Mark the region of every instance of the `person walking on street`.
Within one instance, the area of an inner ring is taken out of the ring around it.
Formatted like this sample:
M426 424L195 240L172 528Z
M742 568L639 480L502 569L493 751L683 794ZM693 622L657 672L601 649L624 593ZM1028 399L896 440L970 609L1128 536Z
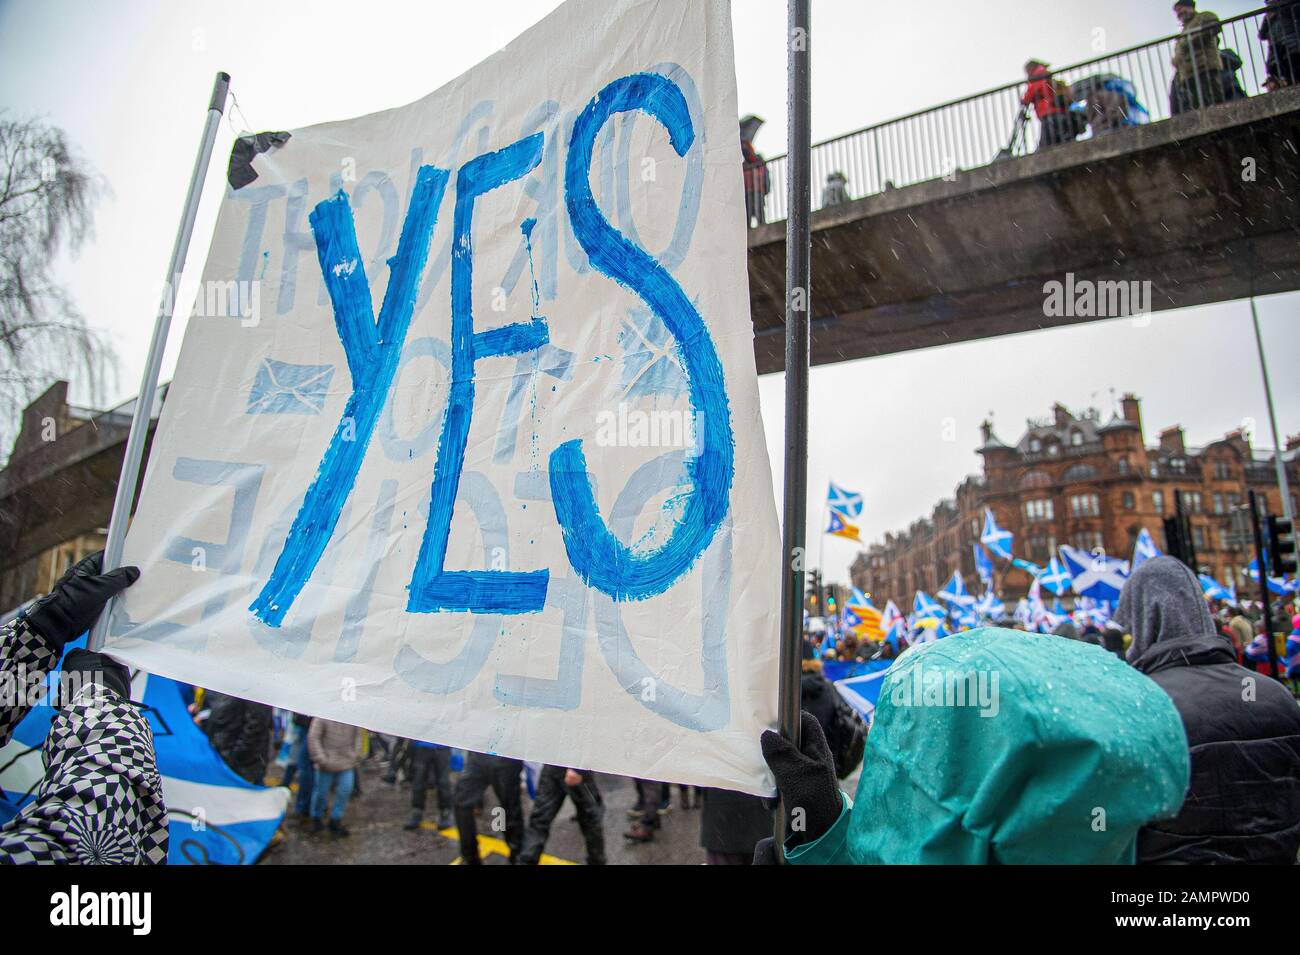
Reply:
M605 865L606 861L603 826L604 806L594 773L547 764L542 769L519 860L522 865L537 865L549 836L552 824L566 797L573 802L586 847L587 865Z
M517 864L523 841L524 820L520 794L520 782L523 766L522 760L470 751L466 756L465 767L456 785L454 797L456 825L459 833L461 860L466 865L480 865L475 814L489 786L493 791L500 806L493 813L492 830L500 832L503 828L511 864Z
M451 750L443 745L417 740L411 740L410 768L412 787L412 809L404 829L415 830L421 825L426 803L426 794L431 773L437 794L438 808L438 829L447 829L453 825L453 794L450 774Z
M355 771L362 758L362 731L357 727L317 717L312 720L308 734L308 747L311 760L315 768L315 779L310 803L313 831L319 833L324 827L323 819L331 788L334 792L328 825L331 835L337 837L348 836L349 832L342 824L342 818L355 785Z

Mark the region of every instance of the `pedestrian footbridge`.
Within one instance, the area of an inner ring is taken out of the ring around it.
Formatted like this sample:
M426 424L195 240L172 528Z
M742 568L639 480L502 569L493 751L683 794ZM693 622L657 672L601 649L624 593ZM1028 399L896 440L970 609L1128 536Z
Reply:
M1024 86L1015 84L843 136L813 148L812 287L812 362L821 364L1116 316L1116 309L1170 309L1300 289L1300 86L1266 92L1268 46L1258 39L1262 16L1259 12L1225 21L1221 43L1244 60L1237 77L1243 97L1168 116L1173 37L1054 72L1078 90L1112 77L1125 81L1135 104L1130 125L1046 149L1036 149L1036 122L1010 150L997 138L1009 132ZM750 291L758 371L767 374L784 368L785 222L785 163L780 157L768 163L772 186L765 202L766 223L749 230ZM848 198L823 206L822 186L833 171L848 180Z

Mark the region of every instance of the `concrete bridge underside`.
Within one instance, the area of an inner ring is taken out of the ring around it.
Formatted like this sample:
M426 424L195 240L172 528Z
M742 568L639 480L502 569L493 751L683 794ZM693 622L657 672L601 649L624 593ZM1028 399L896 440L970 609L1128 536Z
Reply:
M1300 289L1300 89L1289 89L1021 157L839 205L813 214L812 363L824 364L1091 320L1088 316L1046 316L1044 283L1074 274L1075 280L1151 282L1151 309L1162 310ZM750 293L759 374L784 369L784 221L751 230L749 240Z

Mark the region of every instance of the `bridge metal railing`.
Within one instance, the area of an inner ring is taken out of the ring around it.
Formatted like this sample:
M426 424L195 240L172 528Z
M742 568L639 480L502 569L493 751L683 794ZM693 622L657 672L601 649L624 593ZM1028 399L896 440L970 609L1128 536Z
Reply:
M1035 118L1017 122L1028 81L1023 80L842 135L812 146L813 209L935 179L956 177L956 173L1035 152L1041 146L1042 126ZM1232 51L1241 62L1225 76L1215 77L1199 72L1176 88L1173 60L1181 33L1051 71L1054 78L1068 83L1075 98L1074 110L1083 112L1088 124L1078 139L1086 140L1126 126L1160 122L1175 114L1235 98L1262 95L1271 89L1270 77L1285 76L1297 68L1295 59L1277 61L1277 45L1261 38L1261 31L1300 30L1300 3L1260 9L1223 20L1218 36L1208 30L1190 39L1197 48L1210 49L1216 41L1220 52ZM766 160L768 191L762 196L753 176L746 176L751 225L786 218L787 156ZM832 173L843 176L842 192L829 187ZM1068 142L1053 148L1070 148Z

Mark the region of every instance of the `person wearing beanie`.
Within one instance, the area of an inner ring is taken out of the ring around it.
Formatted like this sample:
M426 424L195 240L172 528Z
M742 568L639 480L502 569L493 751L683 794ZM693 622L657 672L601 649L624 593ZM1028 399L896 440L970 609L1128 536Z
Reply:
M1152 679L1172 700L1183 723L1191 753L1191 777L1186 801L1176 818L1149 823L1138 836L1139 862L1195 864L1214 863L1252 863L1295 864L1300 843L1300 708L1283 684L1238 665L1229 640L1217 631L1207 609L1194 573L1173 557L1163 556L1145 561L1124 584L1115 618L1134 636L1127 656L1134 668Z

